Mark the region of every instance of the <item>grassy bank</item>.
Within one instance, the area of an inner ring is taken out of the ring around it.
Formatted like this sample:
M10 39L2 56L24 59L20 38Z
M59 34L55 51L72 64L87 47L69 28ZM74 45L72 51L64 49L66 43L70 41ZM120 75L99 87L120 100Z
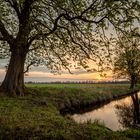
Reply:
M137 130L132 130L116 132L113 132L105 127L97 123L93 123L78 124L74 122L74 121L67 117L62 116L59 111L64 106L68 105L72 106L72 103L78 103L82 101L84 102L88 102L91 100L95 100L105 98L105 99L119 95L121 95L128 92L128 85L81 85L83 84L75 85L71 84L67 85L63 84L61 85L57 85L51 84L53 85L26 85L35 92L37 93L33 95L28 95L24 97L13 98L7 97L0 97L0 139L6 140L10 139L11 140L15 139L19 140L23 140L33 139L37 140L44 139L60 140L64 139L69 140L75 140L79 139L84 140L100 140L104 139L110 140L114 139L115 140L140 139L140 132Z
M67 113L71 113L86 109L92 107L97 107L102 104L107 103L115 99L125 96L130 93L133 92L129 90L129 85L127 84L47 84L49 85L41 84L37 84L39 85L33 84L29 84L28 87L32 89L36 89L39 96L44 98L44 100L48 100L56 106L59 111L63 114Z

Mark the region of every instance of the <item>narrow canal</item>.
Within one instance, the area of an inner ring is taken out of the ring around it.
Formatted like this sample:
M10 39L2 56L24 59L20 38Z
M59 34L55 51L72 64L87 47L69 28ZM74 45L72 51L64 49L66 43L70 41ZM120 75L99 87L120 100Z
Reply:
M133 125L137 123L140 123L140 111L139 106L140 96L140 92L137 93L131 96L125 97L125 98L110 102L110 103L103 106L97 109L93 110L92 111L80 114L76 114L72 115L72 118L78 123L83 123L89 121L94 122L98 120L99 122L104 124L107 127L115 131L122 129L126 129L128 127Z

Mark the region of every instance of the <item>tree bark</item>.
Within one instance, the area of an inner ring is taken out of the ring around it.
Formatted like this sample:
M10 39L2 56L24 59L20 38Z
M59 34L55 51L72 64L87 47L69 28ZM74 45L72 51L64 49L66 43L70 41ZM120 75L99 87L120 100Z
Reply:
M130 89L133 90L135 85L133 80L131 80Z
M132 91L135 87L137 83L137 79L135 75L133 76L131 76L130 84L130 88Z
M15 50L11 52L11 56L10 60L6 74L5 78L1 86L1 90L5 93L6 93L11 96L24 95L24 89L25 91L24 82L24 65L26 57L27 52L26 54L21 48L16 48Z

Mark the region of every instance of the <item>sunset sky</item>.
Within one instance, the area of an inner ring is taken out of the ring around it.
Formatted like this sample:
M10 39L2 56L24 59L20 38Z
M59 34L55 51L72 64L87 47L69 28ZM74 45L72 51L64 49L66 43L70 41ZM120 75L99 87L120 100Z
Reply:
M105 77L101 77L99 73L95 72L87 72L84 70L74 70L73 68L72 73L74 74L69 74L69 72L68 71L64 71L63 73L55 75L49 72L46 67L41 67L41 66L39 67L31 67L31 69L28 74L28 76L25 76L25 81L32 81L37 82L35 81L42 82L46 82L63 81L83 81L90 80L95 81L108 80L112 80L112 78L111 73L108 73L106 79ZM5 74L5 66L7 63L7 61L5 60L0 60L0 83L3 79Z

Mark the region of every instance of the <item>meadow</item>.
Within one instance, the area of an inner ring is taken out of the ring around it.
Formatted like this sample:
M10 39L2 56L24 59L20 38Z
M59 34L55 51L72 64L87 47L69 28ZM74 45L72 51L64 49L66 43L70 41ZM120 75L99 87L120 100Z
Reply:
M39 95L44 97L42 98L48 98L45 100L49 100L52 103L60 110L65 113L69 113L74 111L77 110L101 104L104 102L113 100L113 99L124 95L131 92L129 89L129 84L46 84L29 84L26 86L33 90L36 89L38 94Z
M125 95L130 92L128 84L46 84L29 84L25 85L32 91L32 94L27 95L23 97L11 98L13 97L1 96L0 99L0 139L5 140L10 140L14 139L21 140L42 140L46 139L53 140L75 140L79 139L84 140L103 140L101 139L110 140L123 140L140 139L140 131L136 129L121 131L114 132L101 124L97 122L93 123L89 122L84 124L78 124L71 119L68 115L63 116L60 111L64 110L71 111L71 108L75 109L81 108L85 106L93 103L97 103L108 100L111 100L120 96Z

